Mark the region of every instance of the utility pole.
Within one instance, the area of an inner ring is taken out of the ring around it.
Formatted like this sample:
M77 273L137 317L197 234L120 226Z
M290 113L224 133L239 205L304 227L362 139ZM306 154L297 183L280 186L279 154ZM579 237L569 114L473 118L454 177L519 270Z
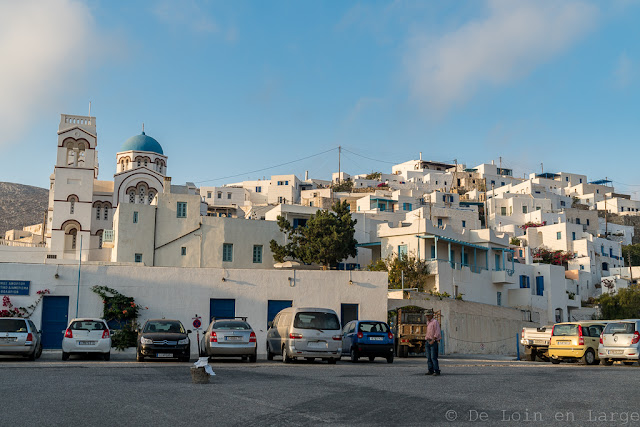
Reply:
M607 203L607 198L606 189L605 191L604 195L605 219L605 238L607 238L608 232L608 221L607 223L608 218ZM605 177L605 182L607 179L607 177Z
M484 214L485 224L485 228L488 229L488 210L487 195L487 191L486 178L487 177L483 178L484 182Z
M543 162L542 164L541 162L541 174L544 174Z
M633 276L632 272L631 257L631 252L629 249L628 254L628 260L630 276L630 284L633 285Z
M342 183L341 182L341 146L338 147L339 157L339 169L338 184Z

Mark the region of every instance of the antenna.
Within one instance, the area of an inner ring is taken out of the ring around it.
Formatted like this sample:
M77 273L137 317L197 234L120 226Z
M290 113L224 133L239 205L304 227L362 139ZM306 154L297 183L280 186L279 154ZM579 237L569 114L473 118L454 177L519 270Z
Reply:
M144 133L144 122L142 122L142 133Z

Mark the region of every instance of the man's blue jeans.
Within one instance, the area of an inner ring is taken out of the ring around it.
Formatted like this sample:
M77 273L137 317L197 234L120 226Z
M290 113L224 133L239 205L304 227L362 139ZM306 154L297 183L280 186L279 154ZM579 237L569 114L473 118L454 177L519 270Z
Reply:
M425 343L427 362L428 360L428 368L429 372L435 372L439 373L440 371L438 360L438 342L435 340L433 344L429 344L428 341Z

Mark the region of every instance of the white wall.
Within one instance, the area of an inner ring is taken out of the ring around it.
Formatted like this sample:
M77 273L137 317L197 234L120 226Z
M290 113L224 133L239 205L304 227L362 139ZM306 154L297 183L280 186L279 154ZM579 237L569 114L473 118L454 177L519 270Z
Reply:
M93 263L82 265L78 316L102 317L103 308L101 298L89 289L95 285L112 287L127 296L134 297L137 304L150 309L140 311L140 322L159 317L178 319L189 329L196 314L207 320L209 316L210 298L232 298L236 300L236 316L246 316L256 333L259 353L265 354L265 348L268 300L293 300L293 307L323 307L333 309L340 315L341 303L359 304L359 319L387 320L387 272L293 271L222 269L205 268L199 269L105 265ZM76 302L78 279L78 267L35 264L15 264L5 263L0 265L0 277L7 280L31 280L31 296L12 296L11 301L16 306L28 306L37 299L36 291L47 288L52 291L51 295L69 295L69 319L76 316ZM34 323L41 328L41 304L32 316ZM191 356L197 355L195 332L192 337ZM295 283L288 279L295 276ZM59 279L53 278L57 271ZM354 284L349 284L350 277Z

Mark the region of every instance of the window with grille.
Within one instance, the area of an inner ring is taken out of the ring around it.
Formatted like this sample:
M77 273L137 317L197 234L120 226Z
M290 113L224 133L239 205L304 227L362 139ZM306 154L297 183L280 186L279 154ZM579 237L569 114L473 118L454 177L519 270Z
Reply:
M263 246L261 245L254 245L253 248L253 263L262 263L262 256Z

